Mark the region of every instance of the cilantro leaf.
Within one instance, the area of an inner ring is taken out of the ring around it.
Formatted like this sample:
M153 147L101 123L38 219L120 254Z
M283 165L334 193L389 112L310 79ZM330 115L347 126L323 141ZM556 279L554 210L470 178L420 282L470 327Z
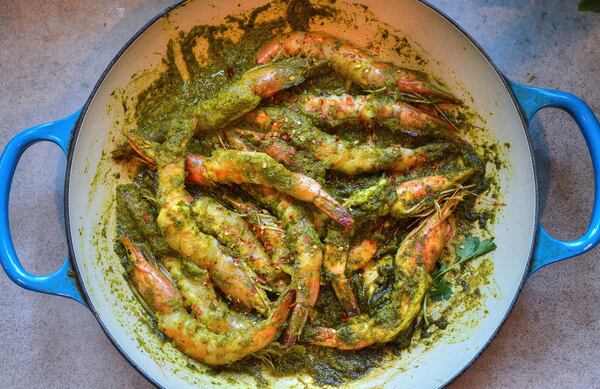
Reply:
M444 274L449 270L445 263L441 262L439 262L439 269L435 272L432 274L432 278L434 282L435 282L443 277Z
M455 252L458 258L457 261L448 266L441 262L437 271L432 274L432 284L427 291L423 301L423 316L426 328L429 326L427 307L427 301L430 296L433 301L449 300L453 293L452 284L443 278L445 274L462 263L485 254L495 249L496 245L491 239L481 239L473 236L469 236L462 240L455 248Z
M481 240L477 237L469 236L459 243L455 249L456 254L459 259L459 264L465 261L485 254L495 249L496 245L492 240L486 239Z
M441 279L431 287L429 294L430 297L435 301L449 300L453 293L452 284L445 279Z

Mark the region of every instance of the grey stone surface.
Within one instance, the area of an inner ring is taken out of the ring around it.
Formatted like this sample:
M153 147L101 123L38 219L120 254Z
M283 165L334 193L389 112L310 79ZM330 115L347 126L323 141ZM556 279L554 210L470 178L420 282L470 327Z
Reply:
M170 2L141 0L89 0L73 2L65 0L14 2L0 0L0 149L21 129L72 113L85 101L95 82L112 57L135 31ZM600 251L595 251L543 269L528 280L510 316L495 340L471 368L454 383L454 387L600 387ZM483 46L506 75L515 80L542 86L570 91L584 98L596 112L600 112L600 14L577 13L576 1L496 0L440 0L432 2L452 17ZM17 388L86 387L151 387L122 357L104 335L92 315L83 306L65 299L34 293L18 288L0 271L0 375L3 387ZM10 216L17 249L26 267L37 274L50 272L61 263L66 251L62 205L65 159L58 148L48 144L38 144L26 152L17 170L11 195ZM590 213L593 190L591 166L583 139L569 117L558 111L545 111L534 121L532 129L540 186L543 224L559 238L575 238L584 231Z

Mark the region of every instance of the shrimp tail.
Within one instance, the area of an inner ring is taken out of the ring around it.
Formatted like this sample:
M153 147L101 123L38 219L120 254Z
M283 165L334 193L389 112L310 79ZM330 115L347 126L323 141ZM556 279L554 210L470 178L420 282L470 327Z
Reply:
M306 323L308 316L308 308L304 305L300 304L296 304L293 310L292 315L290 319L290 323L287 329L284 333L282 340L282 344L286 347L292 347L296 342L296 341L301 334L304 327Z
M296 294L294 290L289 290L282 296L272 312L269 320L272 325L282 325L288 319L294 299Z
M318 346L334 348L338 346L337 337L337 331L333 328L324 327L318 326L314 326L306 329L305 333L303 334L302 341L310 343Z
M207 170L204 164L206 158L202 156L193 154L189 154L186 158L185 166L186 174L186 181L199 185L208 186L212 184L208 178Z
M345 228L350 228L354 225L354 221L352 217L345 208L341 205L329 194L323 190L320 190L318 197L314 199L314 205L318 208L325 214Z
M355 316L359 314L359 310L354 293L347 278L343 275L337 277L331 281L331 285L340 303L349 316Z
M126 250L128 260L131 267L130 272L130 278L133 286L143 300L154 312L161 313L166 313L173 312L181 306L181 298L177 289L169 277L156 266L151 263L137 246L127 237L121 237L120 240Z
M142 136L133 134L129 134L127 137L127 142L133 149L137 154L140 160L153 169L156 168L156 151L157 145L143 138Z

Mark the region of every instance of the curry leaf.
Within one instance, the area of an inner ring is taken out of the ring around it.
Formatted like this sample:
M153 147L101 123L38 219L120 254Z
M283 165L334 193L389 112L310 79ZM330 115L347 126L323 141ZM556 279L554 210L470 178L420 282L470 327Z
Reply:
M600 12L600 0L580 0L578 8L579 11L583 11Z

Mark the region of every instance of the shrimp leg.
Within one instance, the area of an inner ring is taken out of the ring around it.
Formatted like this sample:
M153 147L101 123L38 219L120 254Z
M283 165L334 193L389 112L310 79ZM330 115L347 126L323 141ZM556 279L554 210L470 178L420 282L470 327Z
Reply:
M404 182L396 186L396 199L391 206L390 213L393 217L400 218L408 217L425 211L433 206L433 199L453 190L473 176L477 171L473 168L467 168L452 174L429 176Z
M323 256L324 278L329 281L339 301L349 315L353 316L358 314L358 308L354 294L349 282L345 275L348 254L349 242L347 236L335 226L329 225L325 241Z
M400 91L452 102L460 102L457 98L447 91L429 81L426 74L413 70L399 67L391 63L381 62L353 44L323 32L299 32L295 31L277 36L265 44L258 52L256 56L257 63L268 63L277 57L299 56L327 60L335 72L346 79L350 80L364 89L373 90L385 88L389 92Z
M126 248L131 269L129 275L132 285L147 305L153 310L157 320L158 329L170 339L180 351L193 358L212 366L229 364L263 348L277 339L288 316L293 297L293 292L288 292L277 301L273 309L265 320L224 333L214 333L185 310L182 298L174 283L160 270L143 256L139 249L126 238L121 239Z

